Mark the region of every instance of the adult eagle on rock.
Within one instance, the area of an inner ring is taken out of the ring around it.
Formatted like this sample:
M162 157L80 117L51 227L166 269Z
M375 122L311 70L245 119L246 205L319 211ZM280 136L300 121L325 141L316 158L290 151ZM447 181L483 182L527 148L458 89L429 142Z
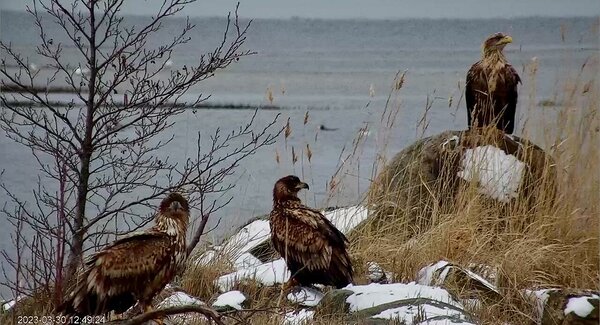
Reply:
M291 175L279 179L275 184L273 191L273 209L270 215L271 237L275 250L285 259L287 266L291 273L289 285L296 283L306 286L318 283L325 285L332 285L339 289L353 282L353 269L347 251L347 238L320 212L303 205L297 194L302 189L309 189L308 185L295 176Z
M74 288L63 303L56 308L56 312L61 314L82 316L87 315L101 315L113 311L118 314L123 313L138 302L144 312L150 310L152 300L173 278L186 259L186 235L189 219L189 208L188 201L181 195L177 193L171 193L161 202L158 213L155 218L155 225L147 231L117 240L100 251L88 257L84 262L82 269L78 272Z
M499 32L487 38L482 46L482 59L474 64L467 73L465 95L466 99L469 128L478 127L484 127L491 124L495 124L496 128L510 134L514 131L516 107L518 95L517 86L521 80L515 69L508 62L502 51L506 45L512 42L512 37Z

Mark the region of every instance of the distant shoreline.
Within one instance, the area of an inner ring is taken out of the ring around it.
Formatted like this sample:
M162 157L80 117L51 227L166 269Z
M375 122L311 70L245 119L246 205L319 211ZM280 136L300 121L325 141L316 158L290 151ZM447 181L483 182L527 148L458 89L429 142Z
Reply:
M368 22L387 21L421 21L425 20L434 21L478 21L501 20L509 21L512 20L543 19L595 19L598 15L595 13L588 15L538 15L519 15L507 17L501 15L494 17L413 17L389 17L375 18L355 17L333 18L314 17L294 16L277 18L273 17L248 17L244 16L242 11L240 18L244 20L263 21L338 21L342 22L347 21L364 21ZM190 16L191 19L198 20L225 20L226 16L209 15L211 16ZM0 9L0 13L7 14L13 13L20 14L29 14L24 10L16 10L12 9ZM152 15L136 14L128 14L121 15L124 17L129 17L138 19L143 18L148 18ZM175 20L185 20L188 16L177 16L168 18ZM591 13L595 8L590 8Z

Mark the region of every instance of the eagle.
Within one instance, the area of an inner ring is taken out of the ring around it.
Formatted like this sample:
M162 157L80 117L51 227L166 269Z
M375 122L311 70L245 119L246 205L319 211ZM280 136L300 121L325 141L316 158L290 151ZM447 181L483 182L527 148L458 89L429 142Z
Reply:
M521 80L513 66L508 63L503 51L504 47L512 41L512 37L498 32L488 37L482 45L482 59L471 66L467 74L465 93L469 129L476 127L484 127L495 123L496 128L510 134L514 131L517 100L518 96L517 87Z
M152 299L173 279L179 268L183 266L187 257L186 248L186 235L189 219L189 203L180 193L171 193L160 202L159 210L155 218L155 225L146 231L120 239L88 257L76 276L73 288L63 303L56 308L56 313L74 316L101 315L112 312L120 315L138 302L143 311L150 311Z
M275 249L284 259L291 274L290 282L285 285L290 286L296 283L306 287L315 284L330 285L340 289L353 282L353 268L347 250L348 240L323 214L302 204L297 195L301 189L309 189L308 185L300 180L297 176L290 175L280 179L275 183L273 191L273 208L270 214L271 240Z

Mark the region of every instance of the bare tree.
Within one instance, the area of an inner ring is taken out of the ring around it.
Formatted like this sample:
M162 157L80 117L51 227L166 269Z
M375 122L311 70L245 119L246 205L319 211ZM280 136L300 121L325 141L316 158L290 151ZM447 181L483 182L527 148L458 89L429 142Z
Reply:
M276 126L277 118L261 125L256 121L256 111L246 124L228 133L218 130L204 139L198 132L197 151L193 158L167 156L163 154L173 143L174 137L167 132L186 109L192 109L208 97L198 96L186 102L182 96L191 88L242 57L254 53L242 49L250 23L241 25L236 10L234 17L228 17L222 40L212 51L199 55L195 64L177 69L168 68L174 49L189 42L194 25L187 18L179 32L154 48L149 41L167 18L175 16L194 0L162 0L156 14L137 26L131 25L120 14L125 0L75 0L68 4L61 0L35 1L27 10L33 18L41 40L36 54L51 63L46 66L52 71L45 79L46 87L39 89L40 72L30 67L29 58L19 53L10 45L0 41L0 48L4 53L0 68L3 87L17 90L13 93L1 93L0 126L9 138L30 148L41 170L37 188L33 189L35 202L27 202L13 194L5 184L1 185L14 204L1 209L17 230L12 240L20 252L2 252L15 277L4 284L20 293L44 288L59 301L62 282L73 275L83 255L121 234L138 229L150 221L156 200L175 190L186 192L200 215L199 224L195 228L188 252L197 244L211 215L230 202L225 193L234 186L227 179L242 160L264 146L272 144L281 130ZM83 61L75 65L63 57L66 45L59 41L60 36L49 34L47 25L54 22ZM74 98L60 106L51 100L49 93L56 82L63 82L74 94ZM58 190L52 190L49 184L57 185ZM32 232L34 240L25 237Z

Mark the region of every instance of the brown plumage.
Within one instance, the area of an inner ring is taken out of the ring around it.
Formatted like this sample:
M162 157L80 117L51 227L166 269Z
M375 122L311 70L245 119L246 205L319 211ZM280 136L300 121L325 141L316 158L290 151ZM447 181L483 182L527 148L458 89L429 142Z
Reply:
M74 287L62 304L56 308L56 312L68 315L100 315L113 311L118 314L123 313L138 302L144 311L149 309L154 296L163 289L165 285L171 281L186 259L186 233L189 220L189 208L188 201L178 193L172 193L161 202L153 227L142 233L132 235L118 240L87 258L77 277Z
M474 64L467 73L465 95L466 99L469 128L482 127L493 124L499 129L509 134L514 132L516 107L518 95L517 86L521 80L515 69L508 63L502 51L506 45L512 42L512 37L501 33L497 33L487 38L482 47L482 59Z
M271 237L274 247L285 260L292 277L291 280L306 286L317 283L334 286L338 288L344 287L353 282L353 269L347 251L347 238L327 219L318 211L303 205L297 194L302 189L309 188L307 184L300 181L298 177L290 175L280 179L275 184L273 192L273 209L270 215Z

